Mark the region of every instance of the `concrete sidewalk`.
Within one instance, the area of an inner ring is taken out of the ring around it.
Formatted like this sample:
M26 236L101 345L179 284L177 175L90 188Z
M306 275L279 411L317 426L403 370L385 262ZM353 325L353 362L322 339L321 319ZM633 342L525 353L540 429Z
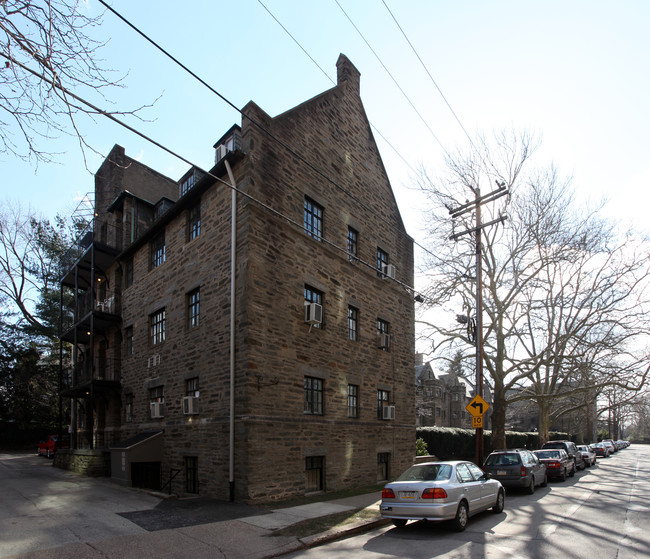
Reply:
M76 558L84 559L105 558L125 559L166 558L185 558L264 559L310 547L386 523L378 514L380 492L267 511L259 510L249 516L152 531L57 547L11 556L15 559ZM342 524L329 527L323 532L303 537L274 535L275 531L309 520L350 511L350 517Z

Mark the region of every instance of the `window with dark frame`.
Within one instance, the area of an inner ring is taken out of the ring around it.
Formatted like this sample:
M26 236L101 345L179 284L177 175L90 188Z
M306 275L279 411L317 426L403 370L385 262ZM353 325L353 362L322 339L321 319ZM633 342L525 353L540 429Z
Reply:
M348 384L348 417L353 418L359 418L359 386L352 384Z
M383 419L383 408L389 404L389 399L390 395L389 391L378 389L377 392L377 419Z
M163 232L154 238L151 242L151 269L155 269L164 263L166 258L165 236Z
M304 379L304 414L323 415L323 380L318 378L310 377L305 376Z
M386 335L390 335L390 323L383 319L377 318L377 336ZM389 351L389 347L381 347L380 349L383 351Z
M378 247L377 250L377 268L378 272L377 273L378 277L384 277L384 266L388 266L388 253Z
M304 203L304 229L306 234L318 240L322 240L323 230L323 208L318 204L316 202L305 196Z
M164 394L164 385L160 385L155 387L154 387L149 390L149 397L150 403L165 403Z
M352 341L358 341L358 316L359 312L356 308L352 306L348 306L348 339Z
M350 256L354 257L358 257L358 232L349 225L347 235L347 251Z
M198 494L198 457L194 456L185 456L184 459L186 487L186 493Z
M196 238L200 235L201 229L201 215L200 204L197 204L191 208L190 208L188 216L188 240L192 240Z
M134 276L133 275L134 267L133 258L129 258L125 263L125 268L124 277L125 287L130 287L133 283Z
M164 308L150 315L150 339L151 345L157 345L165 341L165 330L166 312Z
M200 393L199 388L199 377L194 377L185 380L185 395L192 397L199 397Z
M125 396L125 422L133 422L133 393L126 393Z
M304 285L304 297L305 303L316 303L323 306L323 293L320 291L308 285ZM314 324L313 327L316 328L323 328L323 321L319 324ZM324 317L324 311L323 313L323 319Z
M306 491L308 492L324 490L324 456L310 456L305 458L306 482Z
M387 481L389 478L390 453L378 453L377 458L378 469L377 474L377 481Z
M188 328L195 328L199 326L200 320L200 288L196 288L187 294L187 304Z
M133 346L133 326L129 326L125 328L125 352L127 356L132 356L134 351Z

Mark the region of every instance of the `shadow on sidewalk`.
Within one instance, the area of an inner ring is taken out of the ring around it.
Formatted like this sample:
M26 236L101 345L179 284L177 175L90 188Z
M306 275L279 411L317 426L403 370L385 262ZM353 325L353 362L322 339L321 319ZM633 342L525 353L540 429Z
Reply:
M148 531L154 531L179 528L236 519L249 516L268 514L269 511L250 505L201 497L196 498L179 500L173 499L164 500L153 509L121 513L118 514Z

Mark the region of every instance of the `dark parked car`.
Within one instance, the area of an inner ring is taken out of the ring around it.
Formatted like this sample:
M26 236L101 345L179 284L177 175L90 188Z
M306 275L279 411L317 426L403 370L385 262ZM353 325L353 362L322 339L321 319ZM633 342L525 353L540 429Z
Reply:
M600 442L607 447L610 453L610 454L614 454L617 450L616 447L611 439L604 439L604 440Z
M546 468L531 451L524 449L513 449L511 450L501 450L492 452L485 460L483 470L493 478L501 482L504 487L514 487L523 488L530 494L534 493L535 487L539 485L543 487L547 484Z
M568 456L565 450L561 449L546 449L533 451L540 461L544 463L546 467L547 476L552 478L559 477L562 481L566 480L567 476L572 476L575 471L575 464L572 458Z
M60 441L58 435L50 435L47 440L41 441L38 444L38 454L39 456L43 455L49 458L53 456L59 448L70 448L69 437L65 435L63 437Z
M598 457L604 457L606 458L610 456L610 451L608 447L603 443L595 443L591 445L595 452Z
M576 445L572 441L562 440L557 440L553 441L549 441L542 446L541 449L563 449L574 462L575 467L573 471L570 475L574 475L576 469L585 469L585 464L581 452L578 450Z
M453 528L458 531L464 530L470 516L490 508L497 514L503 512L505 499L504 490L499 482L488 477L475 464L468 462L446 461L444 462L430 462L413 465L395 480L384 487L380 507L380 513L382 517L391 519L394 525L399 528L404 527L408 520L451 521Z

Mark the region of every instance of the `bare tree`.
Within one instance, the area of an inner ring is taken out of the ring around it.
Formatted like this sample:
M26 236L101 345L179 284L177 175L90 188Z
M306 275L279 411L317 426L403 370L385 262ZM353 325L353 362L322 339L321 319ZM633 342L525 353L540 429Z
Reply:
M449 209L465 202L465 198L483 185L503 184L510 189L509 225L483 229L481 253L484 284L484 365L494 390L492 415L493 443L496 447L505 446L506 409L509 402L534 399L540 410L540 436L546 438L551 414L566 413L570 407L557 405L573 396L615 384L634 391L642 385L648 373L647 341L650 333L643 317L648 309L648 281L650 273L646 242L630 234L619 240L614 228L599 216L599 207L592 211L580 210L572 197L571 180L561 178L553 167L532 171L530 159L537 145L529 134L500 133L492 143L480 137L472 154L448 157L449 175L438 182L424 175L421 184L433 204L428 219L433 257L429 260L425 307L446 309L451 313L474 308L473 262L475 247L471 240L450 243ZM449 356L461 343L471 341L464 330L449 320L428 321L429 332L445 339ZM486 222L495 218L503 208L486 206ZM471 220L459 227L472 228Z
M34 335L56 336L56 332L52 332L58 321L58 288L59 262L66 248L70 246L73 233L64 221L58 218L55 225L33 213L13 204L6 202L0 210L0 296L8 316L2 317L6 322L18 324L23 328L29 328Z
M92 31L100 25L101 17L90 16L88 3L81 0L0 0L0 61L3 57L0 69L0 153L6 153L37 163L51 161L56 154L50 151L52 138L60 134L77 135L83 154L87 145L77 127L77 116L81 114L94 114L93 110L68 95L65 91L74 91L79 97L92 99L105 90L121 85L121 79L116 79L113 72L103 67L97 55L104 43L93 38ZM110 114L136 114L141 108L133 110L115 111ZM41 142L49 145L47 150L40 148Z

